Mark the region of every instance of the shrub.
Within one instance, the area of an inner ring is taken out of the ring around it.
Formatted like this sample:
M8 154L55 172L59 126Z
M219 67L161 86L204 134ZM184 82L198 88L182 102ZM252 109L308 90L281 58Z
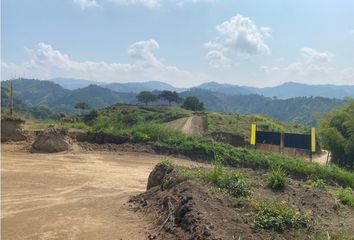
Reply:
M147 142L151 139L150 138L148 135L141 132L133 132L133 140L136 142Z
M270 200L266 200L258 203L256 203L257 212L253 220L254 227L260 229L265 229L274 230L280 232L285 231L283 230L293 228L295 229L308 228L312 225L310 220L308 214L298 211L297 211L290 206L284 201L279 201L275 199Z
M345 188L342 188L339 193L338 196L339 199L342 203L347 205L353 208L354 208L354 195L353 190L349 187Z
M287 177L285 171L279 166L277 166L272 169L269 179L270 183L269 184L272 189L276 190L283 189L285 186L287 179Z
M317 188L324 189L326 188L326 184L325 180L321 179L315 179L312 183L313 186Z

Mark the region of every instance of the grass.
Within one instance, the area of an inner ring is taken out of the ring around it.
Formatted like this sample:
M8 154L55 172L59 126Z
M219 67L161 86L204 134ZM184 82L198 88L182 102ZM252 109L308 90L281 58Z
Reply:
M342 203L347 205L353 208L354 208L354 193L352 189L348 187L346 188L342 188L339 192L338 197L339 199Z
M316 179L312 181L312 186L313 186L320 189L326 189L326 181L322 179Z
M226 113L208 112L208 133L217 132L225 132L230 133L237 134L243 137L246 141L249 140L251 124L256 123L259 130L270 131L276 131L285 132L283 131L292 132L296 132L300 133L309 131L306 127L298 125L292 125L283 123L279 121L274 120L268 117L256 114L244 115L230 113Z
M345 187L348 186L354 188L354 173L332 166L325 166L305 161L301 159L273 153L267 153L259 151L242 148L235 148L230 145L217 142L205 137L199 136L187 136L176 130L173 130L163 125L162 122L183 116L188 116L192 112L172 107L148 107L126 106L113 106L100 111L98 118L94 121L92 125L87 125L82 123L66 124L66 126L73 126L85 129L91 131L97 131L106 132L118 135L130 136L136 142L151 142L157 147L166 145L171 149L191 158L211 162L218 158L223 166L240 167L248 167L264 169L272 169L278 166L285 171L291 177L306 180L310 180L323 179L328 184L338 184ZM256 115L252 120L265 121L261 116ZM219 114L214 116L223 119L223 115ZM212 117L210 123L216 125ZM213 113L209 113L209 118L212 114Z
M283 232L284 230L292 228L295 229L302 229L311 228L312 224L309 218L308 213L301 212L294 209L288 204L284 201L280 201L280 202L275 199L270 199L260 202L256 203L257 212L253 219L253 223L255 228L259 229L263 229L274 230L279 232Z
M269 185L272 189L277 190L283 189L285 186L287 180L287 176L284 170L279 166L274 166L269 177Z
M193 179L197 178L202 179L208 182L213 184L217 187L224 190L234 197L248 197L251 195L250 184L246 177L238 171L225 169L222 165L216 164L210 169L201 168L197 168L175 167L178 169L178 173L182 178L189 179Z

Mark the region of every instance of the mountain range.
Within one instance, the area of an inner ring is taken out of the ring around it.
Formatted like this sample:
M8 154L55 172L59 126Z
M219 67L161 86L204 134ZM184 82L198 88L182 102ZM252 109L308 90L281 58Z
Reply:
M191 88L203 89L230 95L240 95L255 94L283 99L298 97L317 97L315 96L341 99L348 96L350 97L354 97L354 85L332 85L328 84L324 85L313 85L291 82L287 82L277 86L271 87L259 88L235 85L233 84L226 84L214 82L208 82ZM157 91L167 90L181 92L188 90L187 88L178 88L166 83L158 81L137 82L121 83L106 83L89 80L62 78L55 78L48 80L62 86L63 88L71 90L86 87L93 84L119 92L130 93L137 93L141 91L148 91L159 90Z
M281 121L313 125L315 124L317 118L327 112L344 105L347 101L342 99L319 97L297 97L285 99L279 99L252 93L235 86L229 86L224 84L208 83L199 88L194 88L179 92L179 95L184 98L188 96L196 96L203 102L206 109L210 111L239 113L240 114L263 114ZM119 92L112 90L110 85L98 85L92 84L84 87L71 90L51 81L28 79L13 79L15 100L21 104L21 109L44 106L56 112L75 113L79 111L73 107L79 102L87 102L91 107L96 109L106 107L116 103L120 103L137 104L136 92ZM157 82L153 84L146 83L144 90L155 88L163 87ZM2 81L1 86L4 91L9 87L11 81ZM1 99L2 107L6 107L7 103L6 94L2 94ZM136 83L131 85L123 84L126 89L134 89L139 86ZM160 100L152 104L167 104ZM159 93L159 90L154 90L155 95ZM127 88L127 86L132 86L131 88ZM231 94L237 91L237 94ZM114 84L121 87L121 85Z

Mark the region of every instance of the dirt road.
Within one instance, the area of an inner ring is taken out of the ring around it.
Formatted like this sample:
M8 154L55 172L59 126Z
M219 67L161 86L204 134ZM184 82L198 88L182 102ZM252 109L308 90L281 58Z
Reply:
M161 159L160 155L140 153L94 152L82 152L78 151L69 153L49 154L33 154L23 151L14 151L17 146L9 144L2 144L2 190L1 194L2 206L2 239L110 239L146 239L146 230L152 227L152 220L130 209L127 202L129 197L145 191L147 178L154 165ZM173 161L189 164L186 160L172 158Z
M206 116L194 115L194 116L182 118L169 122L168 125L169 126L173 128L178 129L185 133L190 134L203 134L206 130L207 132L207 118Z

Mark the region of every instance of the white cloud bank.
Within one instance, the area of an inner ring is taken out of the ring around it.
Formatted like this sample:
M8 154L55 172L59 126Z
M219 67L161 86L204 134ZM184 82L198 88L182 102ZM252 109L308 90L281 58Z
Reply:
M230 61L233 56L244 56L270 54L270 47L265 42L265 38L271 37L271 28L267 27L257 27L255 23L249 18L238 14L227 21L226 21L216 26L218 36L215 41L211 41L204 44L210 51L207 54L207 59L210 65L217 68L226 68L230 66ZM214 58L210 58L209 55L218 56L220 61L218 61Z
M50 45L45 43L38 43L35 49L29 50L30 57L28 61L19 64L3 62L1 63L2 73L2 79L8 79L14 77L14 75L30 78L47 79L55 77L67 77L85 79L91 79L104 82L130 82L154 80L167 82L179 86L188 86L193 83L206 81L200 76L196 76L187 71L182 70L175 66L166 65L157 58L154 53L160 48L157 40L151 39L146 41L141 41L134 43L129 47L128 52L129 56L133 59L133 63L114 63L87 61L77 61L73 59L68 55L57 50Z
M97 2L95 1L97 0L73 0L74 4L78 5L82 10L84 10L88 8L97 7L99 6Z
M337 67L332 66L332 61L334 57L333 53L327 52L322 52L312 48L305 47L300 49L300 60L283 66L261 66L260 68L262 72L266 74L264 78L269 78L273 85L281 83L285 81L292 81L313 84L321 84L325 83L334 84L354 84L354 68L349 68L341 69Z

